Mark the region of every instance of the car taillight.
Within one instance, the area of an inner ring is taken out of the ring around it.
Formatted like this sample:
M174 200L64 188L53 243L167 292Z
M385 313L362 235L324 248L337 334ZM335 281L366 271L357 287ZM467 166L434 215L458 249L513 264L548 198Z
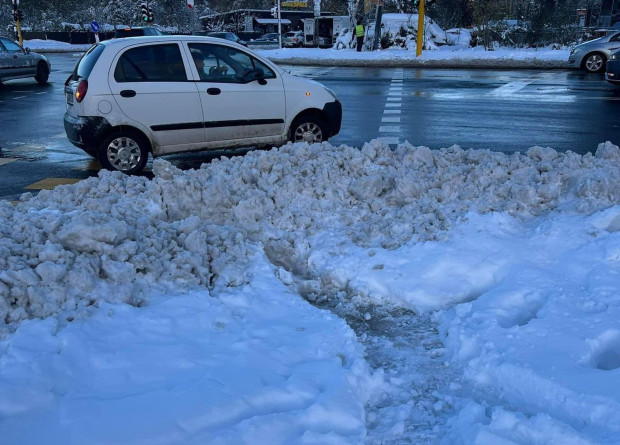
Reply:
M87 92L88 88L88 81L84 79L79 82L76 93L75 94L76 101L79 103L83 100Z

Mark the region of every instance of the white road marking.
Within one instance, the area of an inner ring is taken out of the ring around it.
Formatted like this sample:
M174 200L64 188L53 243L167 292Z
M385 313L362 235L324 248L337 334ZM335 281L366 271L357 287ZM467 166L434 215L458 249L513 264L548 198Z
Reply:
M400 102L402 94L398 97L391 97L388 95L387 101L390 102Z
M394 102L386 103L386 107L389 108L395 108L393 107L399 108L401 107L401 103L400 101L398 102Z
M522 80L514 81L495 89L489 93L490 95L499 96L511 95L533 83L551 76L551 73L541 73Z
M25 96L17 96L19 97L14 97L13 100L17 100L20 99L27 97Z
M386 114L400 114L401 112L401 110L397 109L385 109L383 113Z
M400 123L400 117L383 117L381 121L383 123Z
M377 139L383 142L388 145L397 145L399 142L400 144L400 139L397 137L379 137Z
M379 132L382 133L400 133L401 129L400 126L380 126L379 128Z

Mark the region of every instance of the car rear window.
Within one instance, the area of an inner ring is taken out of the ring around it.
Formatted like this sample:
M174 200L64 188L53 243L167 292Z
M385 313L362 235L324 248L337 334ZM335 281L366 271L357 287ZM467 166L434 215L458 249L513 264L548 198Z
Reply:
M92 71L97 61L105 49L105 45L97 44L89 49L80 60L76 66L73 75L75 77L87 79Z

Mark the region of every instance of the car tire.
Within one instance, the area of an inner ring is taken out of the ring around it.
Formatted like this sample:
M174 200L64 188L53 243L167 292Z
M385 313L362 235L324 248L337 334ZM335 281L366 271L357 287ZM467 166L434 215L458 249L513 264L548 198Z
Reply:
M41 85L46 85L48 81L49 77L49 71L48 66L44 63L46 62L40 62L37 66L37 73L35 77L35 80Z
M594 52L585 56L583 60L582 65L583 69L588 72L593 73L603 72L605 70L606 60L605 55L599 52Z
M115 171L120 171L126 174L139 174L147 164L149 151L147 139L136 131L123 130L112 133L103 140L98 149L97 156L102 167L108 170Z
M323 120L315 116L300 116L292 123L290 130L290 140L293 142L299 142L318 143L327 141L327 131L326 133L327 126Z

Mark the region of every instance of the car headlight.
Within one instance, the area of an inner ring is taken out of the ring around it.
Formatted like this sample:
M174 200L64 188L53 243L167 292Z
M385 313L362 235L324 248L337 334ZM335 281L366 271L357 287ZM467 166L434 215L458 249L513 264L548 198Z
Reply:
M613 54L610 56L610 60L620 60L620 54Z

